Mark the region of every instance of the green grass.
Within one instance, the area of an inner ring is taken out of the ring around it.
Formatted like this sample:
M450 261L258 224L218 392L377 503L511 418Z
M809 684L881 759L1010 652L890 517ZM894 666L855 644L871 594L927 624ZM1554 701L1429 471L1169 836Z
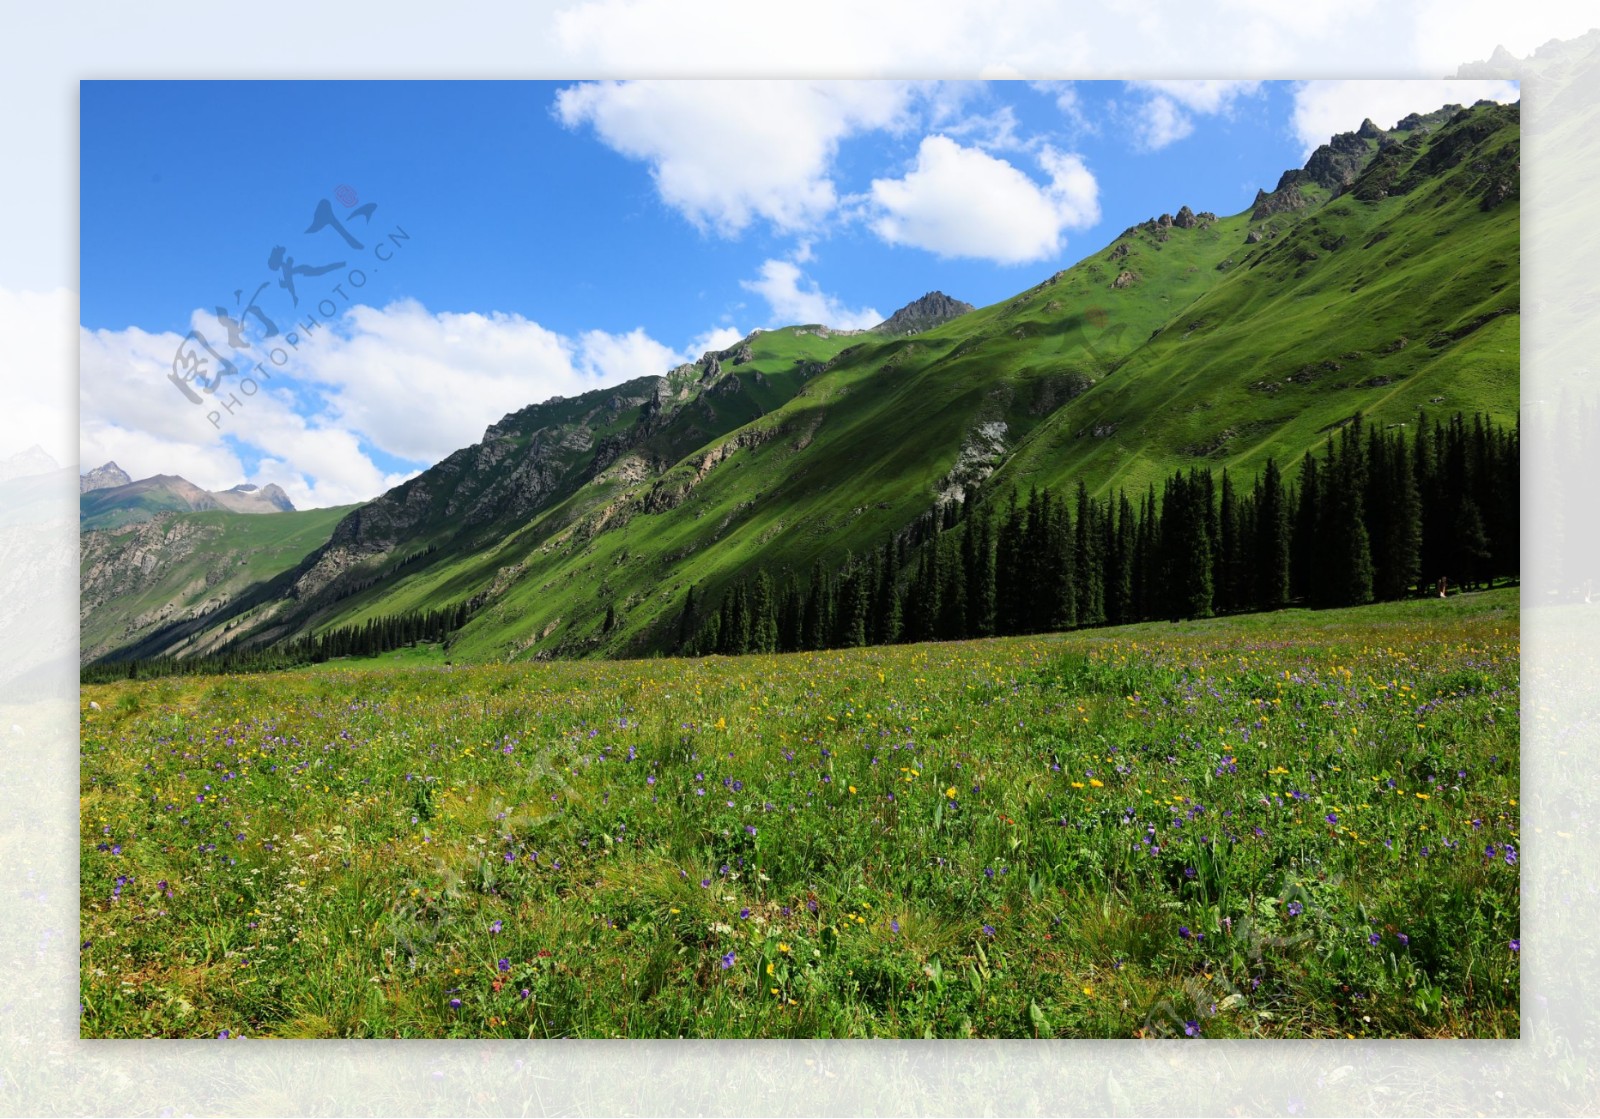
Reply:
M1188 1023L1206 1037L1497 1037L1518 1035L1518 610L1515 590L1448 599L988 641L768 657L488 666L333 664L284 674L85 686L82 731L82 1029L85 1036L757 1036L1183 1036Z

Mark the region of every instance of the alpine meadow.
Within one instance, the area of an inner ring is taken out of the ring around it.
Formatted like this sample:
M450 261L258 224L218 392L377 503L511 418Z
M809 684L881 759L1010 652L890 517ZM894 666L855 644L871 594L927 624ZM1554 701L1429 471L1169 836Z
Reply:
M931 288L874 326L802 322L748 332L659 372L529 403L369 500L302 502L275 485L206 489L162 469L136 481L113 462L82 477L81 1035L96 1038L1514 1038L1519 1036L1520 104L1418 104L1390 128L1355 120L1231 215L1181 204L987 307Z

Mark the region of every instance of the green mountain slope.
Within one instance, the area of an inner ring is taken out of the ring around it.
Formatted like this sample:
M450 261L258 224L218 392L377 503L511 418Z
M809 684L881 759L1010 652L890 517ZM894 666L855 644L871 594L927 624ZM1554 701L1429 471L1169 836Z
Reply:
M873 548L936 508L984 490L1085 481L1093 491L1141 487L1176 467L1198 465L1252 472L1268 458L1297 456L1359 409L1381 424L1407 423L1420 405L1516 418L1518 367L1518 109L1483 103L1410 118L1389 135L1370 126L1336 137L1242 214L1222 218L1185 209L1131 228L1103 250L1013 298L905 336L795 328L767 332L666 375L515 412L487 431L484 440L346 517L325 546L279 578L284 591L218 613L236 637L258 644L395 613L469 602L475 613L452 641L452 656L479 660L592 654L636 655L668 648L689 586L708 599L752 567L798 572ZM216 630L190 632L161 651L185 651L214 645Z
M204 629L212 615L219 615L243 596L259 595L262 587L326 543L334 527L352 510L352 506L254 516L225 510L158 514L154 518L107 529L85 531L80 538L80 662L89 662L115 649L164 647L162 636L182 627Z

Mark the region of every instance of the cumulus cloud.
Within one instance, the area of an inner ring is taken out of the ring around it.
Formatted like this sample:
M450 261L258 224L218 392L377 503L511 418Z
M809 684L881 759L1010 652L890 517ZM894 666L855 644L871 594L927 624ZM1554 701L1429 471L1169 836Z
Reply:
M711 329L697 336L689 345L686 352L687 356L695 358L709 352L719 352L731 348L745 337L744 333L731 326L724 326Z
M158 474L177 474L206 489L225 489L243 482L278 482L300 508L350 503L377 495L403 477L380 469L362 449L358 433L323 418L308 419L297 412L294 395L282 384L290 374L281 372L246 395L237 380L227 380L215 399L207 396L199 407L189 402L167 378L182 337L174 332L152 333L130 328L118 331L80 329L79 460L85 470L113 460L136 479ZM239 448L294 464L293 470L245 471ZM221 407L220 400L241 401L231 414ZM203 326L203 316L197 311L194 325ZM220 416L215 425L207 417L212 411Z
M774 327L801 324L822 324L838 329L865 329L883 321L884 317L874 308L849 309L834 297L821 291L815 282L806 278L797 264L789 260L769 259L763 262L758 279L741 281L741 286L762 296L770 307L773 318L769 325Z
M231 415L209 396L200 407L189 402L167 378L182 338L174 332L80 330L80 457L91 467L112 459L136 478L162 473L178 473L207 489L223 489L244 481L280 484L300 508L368 500L457 449L477 441L488 424L512 411L554 395L570 396L644 375L660 374L701 351L694 346L735 333L730 326L709 332L680 352L651 338L642 328L616 334L591 329L569 338L516 314L435 313L408 299L380 308L356 305L302 347L289 364L246 396L238 381L227 380L217 397L243 400ZM208 315L196 311L191 325L206 332Z
M1158 150L1186 137L1194 131L1194 116L1227 114L1239 98L1256 95L1262 83L1254 80L1151 80L1128 82L1129 88L1146 96L1138 108L1136 139L1140 146L1149 151Z
M584 375L599 383L615 384L646 376L659 376L682 361L682 354L648 336L642 328L636 328L625 334L611 334L598 330L584 331L579 338L579 367Z
M1368 117L1381 128L1392 128L1398 120L1412 113L1429 113L1449 103L1469 105L1482 98L1507 103L1520 97L1518 83L1498 80L1439 80L1354 80L1307 81L1296 84L1291 124L1306 156L1337 133L1355 130Z
M699 227L732 237L760 218L784 232L801 232L815 227L835 209L839 195L830 173L840 142L858 132L897 127L902 122L916 87L906 82L697 81L599 81L565 87L557 93L555 112L567 127L590 126L606 145L629 158L648 163L659 197Z
M1098 183L1079 156L1041 147L1037 159L1050 181L1042 185L1010 163L975 148L964 147L944 134L923 138L913 168L899 179L874 179L870 191L871 229L887 243L922 248L943 257L967 257L1007 264L1023 263L1051 256L1061 251L1063 230L1090 226L1099 219Z

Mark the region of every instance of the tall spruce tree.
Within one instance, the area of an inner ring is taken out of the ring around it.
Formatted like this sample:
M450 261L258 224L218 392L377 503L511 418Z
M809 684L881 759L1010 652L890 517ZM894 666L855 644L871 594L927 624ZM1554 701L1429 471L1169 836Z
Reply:
M1255 551L1254 556L1256 584L1255 603L1261 610L1279 610L1288 602L1290 593L1290 527L1287 497L1275 459L1269 458L1257 483L1255 502Z

